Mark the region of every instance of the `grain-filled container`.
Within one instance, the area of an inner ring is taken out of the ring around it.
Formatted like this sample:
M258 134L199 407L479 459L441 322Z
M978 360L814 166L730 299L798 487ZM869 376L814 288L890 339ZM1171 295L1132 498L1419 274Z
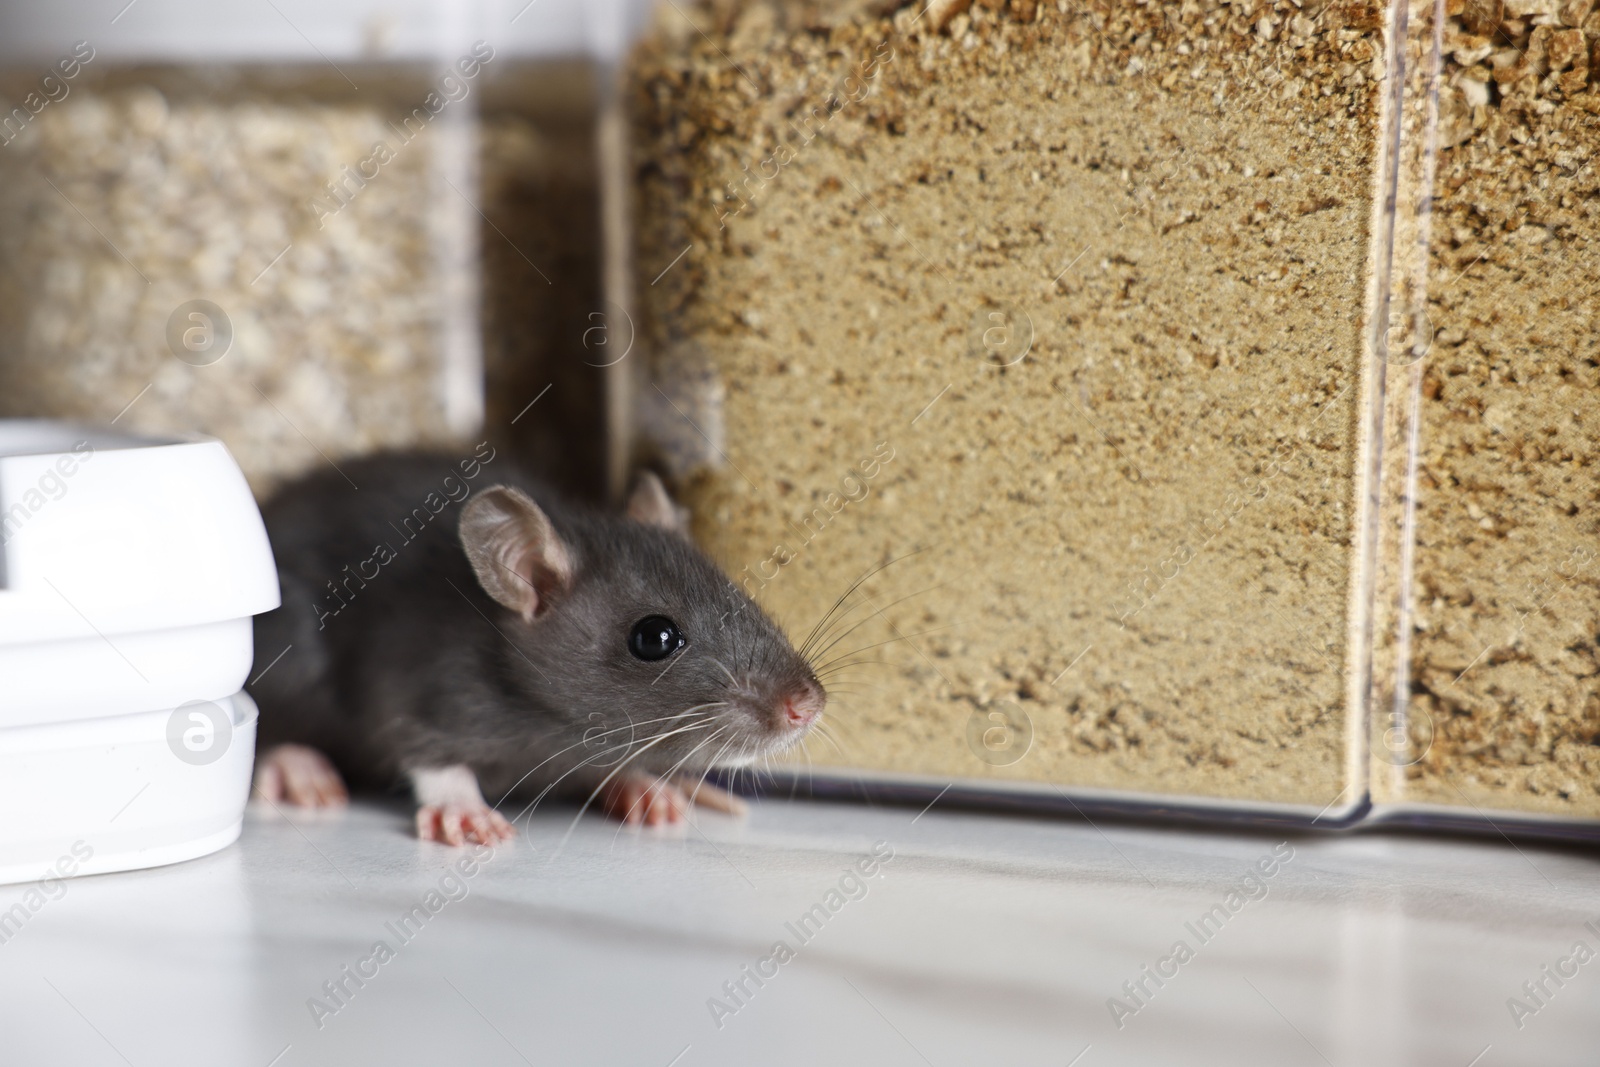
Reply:
M1521 153L1536 128L1503 112L1494 54L1587 14L1496 8L1490 78L1450 64L1487 46L1459 43L1469 11L1404 4L1023 3L716 5L665 8L632 68L634 289L652 366L639 376L638 452L674 473L696 509L697 532L741 583L802 636L819 620L833 737L810 744L807 776L1066 808L1086 804L1349 824L1377 800L1392 815L1444 797L1465 774L1497 810L1533 810L1507 783L1589 765L1583 654L1547 647L1548 669L1469 710L1435 711L1428 656L1458 664L1452 594L1503 589L1510 562L1476 547L1489 506L1440 476L1452 464L1496 500L1566 494L1540 513L1540 538L1581 537L1596 486L1581 457L1590 341L1580 337L1587 274L1570 258L1572 300L1557 339L1549 274L1525 263L1520 290L1488 296L1505 278L1443 283L1488 246L1514 257L1591 225L1573 181L1594 93L1568 32L1558 61L1531 64L1551 96L1525 105L1555 136L1515 174L1480 152ZM1463 418L1510 368L1482 358L1451 377L1440 348L1482 343L1492 334L1552 364L1537 387L1501 399L1503 424L1526 405L1554 429L1522 425L1515 446ZM1566 774L1569 797L1542 808L1570 823L1598 815L1595 773ZM1521 479L1490 476L1486 452L1504 449ZM1496 207L1487 186L1526 189L1521 208ZM1551 234L1528 246L1513 218Z
M277 578L265 529L242 474L221 442L203 438L144 438L44 420L0 420L0 721L0 884L160 865L214 852L238 838L253 765L256 710L243 689L252 663L252 616L279 606Z
M1391 336L1405 335L1385 366L1389 394L1384 411L1384 517L1380 529L1372 714L1373 796L1381 811L1400 817L1470 821L1512 813L1539 824L1600 818L1600 679L1595 660L1600 631L1600 492L1596 449L1600 348L1595 336L1597 211L1594 155L1600 147L1600 94L1595 79L1600 20L1592 3L1509 2L1421 5L1410 10L1403 135L1411 143L1399 169L1400 239L1395 248Z
M258 491L306 468L388 446L454 446L485 428L548 459L561 436L523 411L545 385L560 381L548 411L601 414L599 370L584 363L591 313L602 313L594 178L596 67L618 52L634 5L557 0L538 6L442 2L403 7L337 2L266 5L136 4L112 18L88 2L0 7L0 293L0 414L81 418L149 432L201 430L225 439ZM577 470L604 434L549 463L552 475Z

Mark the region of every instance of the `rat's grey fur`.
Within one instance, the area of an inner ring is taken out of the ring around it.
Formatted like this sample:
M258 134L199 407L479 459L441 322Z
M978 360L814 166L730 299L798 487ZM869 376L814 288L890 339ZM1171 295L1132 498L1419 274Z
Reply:
M476 773L491 803L515 785L524 793L556 782L586 793L621 763L652 773L704 771L719 754L723 763L745 762L787 745L780 721L783 694L820 683L780 630L710 560L678 532L569 503L492 454L472 481L449 458L411 454L376 457L310 476L281 490L263 509L279 570L284 605L256 620L257 669L293 646L249 687L259 704L261 749L291 741L318 747L359 787L393 788L408 771L464 763ZM466 502L495 484L516 487L536 501L569 551L573 578L528 621L487 595L458 539L458 524ZM652 614L674 619L689 642L660 663L637 660L626 647L633 623ZM428 499L443 500L446 475L473 495L447 504L407 543L399 525ZM372 578L370 560L381 544L395 553ZM327 583L342 583L343 600L335 598Z

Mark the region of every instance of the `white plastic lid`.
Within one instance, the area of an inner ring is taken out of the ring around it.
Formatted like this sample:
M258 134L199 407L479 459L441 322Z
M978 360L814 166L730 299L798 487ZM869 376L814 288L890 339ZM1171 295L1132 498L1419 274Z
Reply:
M166 629L248 617L279 606L275 566L262 520L244 477L222 443L211 438L143 438L36 420L0 420L0 645Z

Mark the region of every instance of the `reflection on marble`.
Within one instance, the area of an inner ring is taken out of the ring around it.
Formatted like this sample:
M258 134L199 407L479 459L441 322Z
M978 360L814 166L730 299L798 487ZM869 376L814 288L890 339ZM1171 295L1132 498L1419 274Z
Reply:
M565 842L572 812L555 810L469 873L454 866L463 853L411 839L401 810L367 805L323 818L252 810L242 841L218 855L168 868L75 880L0 942L1 1045L6 1065L76 1065L593 1064L693 1067L703 1064L1075 1064L1499 1065L1572 1063L1600 1048L1600 963L1570 960L1576 941L1600 951L1600 861L1594 854L1524 844L1382 835L1283 838L842 805L765 801L743 824L708 814L681 835L640 835L585 816ZM1518 1029L1507 1003L1514 996L1527 1005ZM1558 986L1541 967L1577 969ZM28 887L0 890L7 909Z

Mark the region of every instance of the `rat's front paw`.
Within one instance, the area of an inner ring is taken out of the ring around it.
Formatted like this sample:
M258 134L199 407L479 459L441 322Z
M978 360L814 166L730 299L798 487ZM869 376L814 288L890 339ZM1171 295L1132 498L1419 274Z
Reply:
M691 801L683 790L673 783L642 774L622 776L605 785L602 804L606 813L627 825L673 825L683 823Z
M417 834L421 840L439 841L458 846L471 842L490 845L512 838L515 832L511 823L497 811L481 803L474 805L446 803L442 804L425 804L418 808L416 815Z
M348 793L339 773L324 755L315 749L299 744L279 744L262 757L256 769L255 788L271 803L284 800L293 805L312 808L344 806L348 801Z

